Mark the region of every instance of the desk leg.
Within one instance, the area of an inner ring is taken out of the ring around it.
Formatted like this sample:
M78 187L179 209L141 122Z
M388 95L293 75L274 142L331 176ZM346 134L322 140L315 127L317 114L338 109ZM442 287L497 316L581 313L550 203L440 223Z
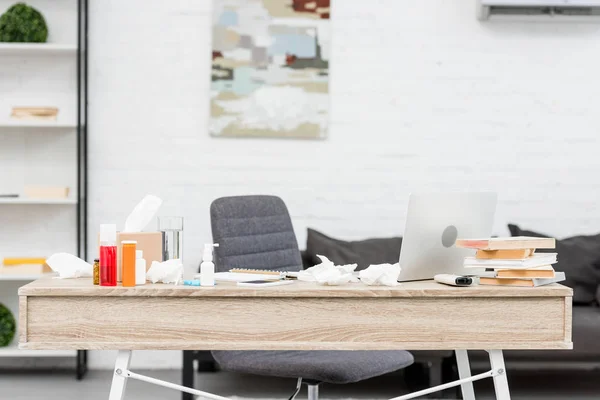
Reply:
M494 386L497 400L510 400L510 395L509 388L502 350L488 350L492 371L496 372L497 374L493 376Z
M111 388L109 396L109 400L123 400L128 378L127 377L126 372L128 372L131 358L131 350L120 350L117 355Z
M195 384L195 380L194 359L194 351L184 350L183 353L182 383L182 385L190 388L194 388ZM190 393L182 392L181 400L193 400L194 396Z
M459 378L463 379L471 377L471 372L468 354L467 350L455 350L457 364L458 368ZM461 383L461 388L463 400L475 400L474 390L472 382L467 382L462 384Z

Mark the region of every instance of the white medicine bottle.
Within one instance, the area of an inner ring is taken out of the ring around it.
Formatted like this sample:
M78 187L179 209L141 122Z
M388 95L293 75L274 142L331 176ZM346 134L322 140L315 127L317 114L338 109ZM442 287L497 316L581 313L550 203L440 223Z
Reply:
M139 285L144 285L146 282L146 261L143 257L143 250L136 250L135 273L135 282L136 286Z
M213 261L213 248L220 246L217 244L205 244L202 260L200 268L200 286L206 287L215 285L215 265Z

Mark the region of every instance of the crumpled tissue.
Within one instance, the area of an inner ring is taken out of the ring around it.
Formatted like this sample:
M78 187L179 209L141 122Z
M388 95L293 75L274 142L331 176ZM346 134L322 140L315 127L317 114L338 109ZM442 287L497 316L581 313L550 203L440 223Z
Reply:
M153 261L150 268L147 270L146 278L153 283L161 282L164 283L173 283L177 285L182 279L183 275L183 265L180 259L174 259L163 262Z
M145 228L155 215L162 204L162 200L154 195L146 195L135 207L126 219L124 228L122 232L127 233L134 233L141 232Z
M377 264L371 265L366 269L359 272L359 277L361 281L367 285L397 286L399 284L397 280L401 270L399 263L394 264Z
M46 264L55 272L59 274L57 278L61 279L85 277L92 277L93 271L93 266L85 261L71 254L65 253L55 253L46 260Z
M317 255L321 261L321 263L298 273L298 280L307 281L313 281L323 285L341 285L350 282L358 282L358 279L354 276L353 272L356 268L358 264L350 264L337 266L325 256Z

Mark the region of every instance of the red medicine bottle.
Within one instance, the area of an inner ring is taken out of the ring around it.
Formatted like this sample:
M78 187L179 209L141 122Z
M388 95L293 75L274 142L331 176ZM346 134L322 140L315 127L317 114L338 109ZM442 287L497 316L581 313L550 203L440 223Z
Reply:
M116 234L116 225L112 224L102 224L100 227L100 249L99 253L100 269L100 286L117 286L117 257Z

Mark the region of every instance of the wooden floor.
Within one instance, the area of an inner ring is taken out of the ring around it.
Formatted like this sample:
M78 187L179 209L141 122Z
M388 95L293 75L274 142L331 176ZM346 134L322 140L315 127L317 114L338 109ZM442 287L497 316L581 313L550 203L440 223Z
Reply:
M83 381L77 382L72 372L59 371L42 373L38 372L31 373L0 371L0 398L15 400L107 400L111 376L111 371L90 371ZM600 398L600 371L562 373L557 371L538 373L532 371L515 373L509 375L513 400L591 400ZM270 379L221 372L217 373L201 373L197 375L197 388L214 392L221 395L252 399L287 399L294 389L295 381L288 379ZM336 386L332 385L323 385L320 390L322 400L357 399L388 399L403 393L407 390L398 384L398 375L389 375L357 384ZM180 400L180 393L171 390L131 380L127 388L126 400ZM151 376L176 382L180 380L180 370L159 371L137 371ZM489 381L475 383L479 394L477 400L490 400L495 398ZM306 399L305 391L298 399Z

